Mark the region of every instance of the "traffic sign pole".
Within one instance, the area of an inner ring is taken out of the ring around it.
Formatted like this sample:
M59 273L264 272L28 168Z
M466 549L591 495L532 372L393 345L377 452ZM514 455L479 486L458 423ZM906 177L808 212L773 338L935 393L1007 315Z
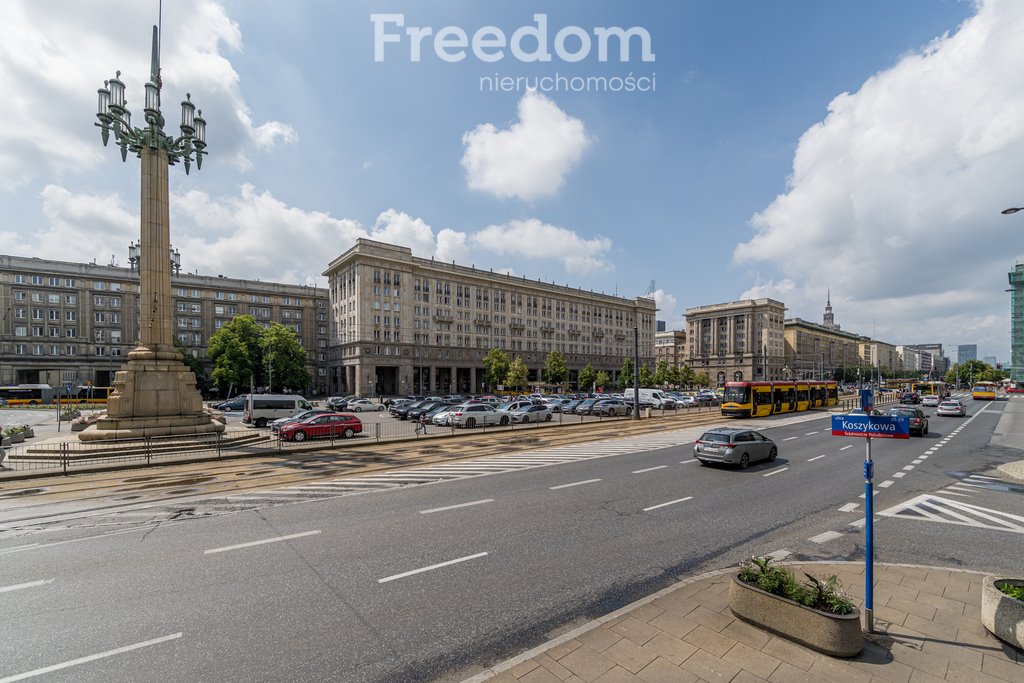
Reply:
M865 438L866 446L864 467L865 489L865 513L866 517L865 530L866 534L865 539L865 593L864 632L873 633L873 487L872 483L873 471L873 463L871 453L871 437Z

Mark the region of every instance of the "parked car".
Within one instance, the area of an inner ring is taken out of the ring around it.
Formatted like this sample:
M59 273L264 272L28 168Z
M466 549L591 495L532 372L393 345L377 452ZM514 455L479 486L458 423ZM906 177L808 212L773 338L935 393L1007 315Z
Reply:
M511 419L510 415L505 411L499 411L486 404L473 404L465 406L450 415L450 422L453 426L472 428L477 426L498 425L508 425Z
M940 402L939 396L933 394L924 396L921 400L921 405L924 407L937 407Z
M694 396L690 395L680 395L677 399L677 404L680 408L684 408L699 407L701 402Z
M432 424L440 426L446 426L451 424L451 415L455 412L459 412L463 406L468 404L458 404L456 405L444 405L440 406L428 414ZM486 405L482 403L473 405Z
M899 402L900 404L909 405L920 404L921 400L919 395L915 392L904 392L900 397Z
M594 404L597 403L599 399L593 398L589 398L581 401L576 405L573 412L579 415L589 415Z
M756 431L742 428L717 428L705 432L694 444L694 456L704 465L714 462L736 465L745 470L750 463L760 460L774 461L778 453L777 446L771 439Z
M421 400L399 406L392 406L390 412L393 416L403 420L408 419L408 413L412 410L430 403L439 403L441 399L421 399Z
M365 398L358 398L348 402L345 409L350 412L382 412L385 410L385 406L379 403L375 403Z
M887 414L890 416L904 416L909 418L910 428L910 432L912 435L916 432L919 436L923 436L928 433L928 418L920 408L907 406L892 407Z
M447 400L443 401L433 402L427 402L419 406L408 411L407 416L408 420L418 420L424 415L433 411L438 408L449 407L449 406L458 405L458 402Z
M550 409L544 405L534 404L535 405L525 406L513 411L510 416L513 423L543 422L552 420L552 414Z
M344 411L348 402L357 398L355 395L349 395L345 396L339 396L329 397L324 404L329 408L336 412Z
M337 412L326 408L313 408L304 411L292 417L278 418L270 423L272 433L277 433L282 425L293 422L301 421L319 414L325 414Z
M280 438L286 441L302 442L308 439L341 437L348 438L362 432L362 422L355 416L350 414L328 413L314 416L301 421L288 423L282 426L279 431Z
M246 402L242 419L243 423L254 425L255 427L262 428L277 419L295 416L301 412L312 409L312 405L302 396L281 394L253 394L250 401Z
M632 406L618 399L603 399L596 402L591 409L591 414L596 415L612 417L619 416L626 416L632 413Z
M954 400L940 402L937 408L936 415L941 416L955 416L966 417L966 406L962 402Z

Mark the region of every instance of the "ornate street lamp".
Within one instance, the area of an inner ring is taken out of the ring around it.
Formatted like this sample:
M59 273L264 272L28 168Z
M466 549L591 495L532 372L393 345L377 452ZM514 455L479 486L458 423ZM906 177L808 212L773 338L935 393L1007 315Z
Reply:
M129 150L141 160L141 220L140 239L129 246L129 261L140 277L140 342L128 355L128 362L116 375L104 418L79 434L82 440L104 440L144 436L206 434L224 431L224 425L212 421L210 415L204 411L194 375L182 362L181 355L174 346L172 332L174 302L171 295L171 275L180 271L180 253L170 245L168 167L182 161L188 174L193 160L200 169L206 150L206 121L197 114L188 94L181 104L180 136L167 135L164 130L165 121L160 106L159 27L153 26L150 80L145 84L143 127L133 128L119 71L98 90L98 124L104 146L110 141L111 132L125 162Z

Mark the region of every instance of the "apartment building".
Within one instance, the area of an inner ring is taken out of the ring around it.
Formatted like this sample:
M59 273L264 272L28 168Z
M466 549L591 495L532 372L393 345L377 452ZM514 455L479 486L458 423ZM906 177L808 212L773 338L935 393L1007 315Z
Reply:
M140 311L139 274L131 268L0 255L0 384L43 383L58 386L66 384L107 386L139 338ZM324 288L189 274L172 275L175 337L194 358L205 359L210 336L236 315L252 315L263 327L277 321L295 331L306 353L311 379L310 395L326 392L327 376L329 297Z
M413 256L410 248L359 238L354 246L331 262L324 274L328 278L332 319L329 364L330 392L381 395L478 393L483 390L483 359L489 349L498 348L528 365L530 385L544 385L543 365L549 352L556 350L564 353L570 372L569 384L574 384L579 370L589 364L615 379L625 357L633 356L634 331L637 327L640 360L653 365L656 305L652 298L629 299Z
M836 377L836 371L851 367L856 367L863 364L860 354L860 344L866 340L862 336L842 331L834 322L830 325L826 316L826 323L818 324L798 318L784 320L784 334L785 346L784 369L791 379L832 379Z
M685 330L667 330L656 332L654 346L656 364L662 361L667 362L669 367L681 367L686 364L687 357L686 334Z
M785 360L784 320L786 307L782 302L766 298L686 308L687 362L695 372L707 371L713 383L722 386L726 381L777 380L786 379L783 372Z

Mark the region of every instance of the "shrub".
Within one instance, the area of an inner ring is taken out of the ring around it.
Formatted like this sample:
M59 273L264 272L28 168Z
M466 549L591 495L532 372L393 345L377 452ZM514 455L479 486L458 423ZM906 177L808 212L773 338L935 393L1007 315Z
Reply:
M1024 602L1024 587L1006 583L1002 584L998 585L999 590L1010 597L1017 600Z
M742 563L737 578L745 583L757 586L760 590L789 599L814 609L839 615L851 614L854 610L854 605L843 593L837 577L833 575L820 580L805 572L808 581L800 585L789 570L773 565L770 557L754 557Z

